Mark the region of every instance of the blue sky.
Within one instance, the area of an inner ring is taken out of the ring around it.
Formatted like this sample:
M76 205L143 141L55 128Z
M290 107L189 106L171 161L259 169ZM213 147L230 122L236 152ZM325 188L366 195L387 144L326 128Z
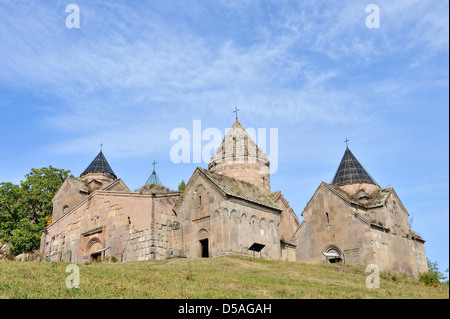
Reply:
M182 178L188 180L196 166L208 167L206 162L174 164L170 158L170 150L176 142L170 140L170 132L179 126L192 132L193 120L201 120L202 128L214 127L224 131L234 123L233 108L240 107L239 120L245 128L278 128L278 169L271 177L272 190L281 190L299 216L321 181L331 182L345 149L344 138L350 138L349 147L362 164L382 187L393 186L413 219L413 229L425 237L427 258L438 262L442 271L448 268L449 217L449 37L448 2L439 0L421 1L186 1L0 1L0 181L20 182L31 169L50 165L70 170L78 176L97 154L101 142L105 156L116 173L133 190L143 185L151 173L153 160L158 161L157 173L165 186L175 189ZM65 7L72 2L80 8L80 29L67 29ZM379 6L380 12L380 28L366 28L366 8L371 2Z

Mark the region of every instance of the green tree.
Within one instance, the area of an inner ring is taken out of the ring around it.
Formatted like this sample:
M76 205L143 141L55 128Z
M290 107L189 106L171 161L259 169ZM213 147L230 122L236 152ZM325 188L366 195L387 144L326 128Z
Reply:
M43 227L39 224L34 223L29 218L22 218L19 222L13 232L13 235L10 242L12 246L11 251L12 255L17 255L23 252L29 252L38 249L40 245L40 240L41 234Z
M47 168L35 169L33 168L29 174L25 175L26 181L21 182L22 196L22 209L27 215L26 217L35 223L41 225L42 229L46 226L48 218L51 217L53 205L52 200L54 196L66 178L70 177L74 178L68 170L58 169L50 166Z
M185 189L186 185L184 180L184 178L178 186L178 191L183 191Z
M0 183L0 241L10 242L13 230L15 229L16 225L24 216L21 207L21 197L22 191L20 186L8 182Z
M20 186L10 183L0 183L0 242L11 242L13 254L34 250L39 248L41 232L51 219L52 209L52 199L66 178L73 177L68 170L58 169L51 166L38 169L32 169L30 173L25 176L25 181L20 182Z

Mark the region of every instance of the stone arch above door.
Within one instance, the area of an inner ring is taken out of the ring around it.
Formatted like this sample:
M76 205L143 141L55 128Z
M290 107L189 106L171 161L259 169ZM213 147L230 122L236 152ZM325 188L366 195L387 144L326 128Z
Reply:
M207 230L205 229L201 229L197 234L197 239L200 240L209 238L209 234Z
M86 254L90 254L104 248L101 239L97 237L94 237L90 239L86 245L85 250L88 253Z
M343 260L343 256L341 251L336 245L332 244L325 247L322 252L322 255L324 255L327 261L331 263L341 262Z

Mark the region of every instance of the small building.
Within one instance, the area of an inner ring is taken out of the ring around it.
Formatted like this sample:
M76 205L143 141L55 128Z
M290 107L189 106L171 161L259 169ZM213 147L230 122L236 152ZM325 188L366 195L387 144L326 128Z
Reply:
M427 264L424 247L424 240L410 229L408 222L408 213L393 188L381 188L359 162L347 147L337 171L331 183L322 182L319 186L301 214L304 220L295 234L297 261L314 262L342 262L346 264L363 265L376 264L381 271L392 271L417 276L419 272L427 271Z

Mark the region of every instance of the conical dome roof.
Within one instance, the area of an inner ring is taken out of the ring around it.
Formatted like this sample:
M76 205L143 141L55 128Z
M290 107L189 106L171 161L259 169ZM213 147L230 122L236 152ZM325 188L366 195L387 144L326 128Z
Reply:
M371 184L378 185L375 181L365 169L359 162L349 149L348 146L341 161L337 171L331 183L336 186L341 186L350 184L361 183L366 183Z
M151 184L157 185L161 185L162 187L162 184L160 180L155 171L154 169L152 173L145 184L146 185L153 185Z
M267 155L259 148L248 133L237 119L236 119L233 125L224 138L220 146L216 150L215 154L212 156L210 166L212 162L219 163L228 162L232 162L236 161L236 157L238 158L246 156L250 157L254 157L259 159L263 161L268 161Z
M87 175L85 174L92 173L103 173L105 174L114 176L115 179L117 177L116 176L106 159L101 150L99 153L90 164L83 172L80 176Z

